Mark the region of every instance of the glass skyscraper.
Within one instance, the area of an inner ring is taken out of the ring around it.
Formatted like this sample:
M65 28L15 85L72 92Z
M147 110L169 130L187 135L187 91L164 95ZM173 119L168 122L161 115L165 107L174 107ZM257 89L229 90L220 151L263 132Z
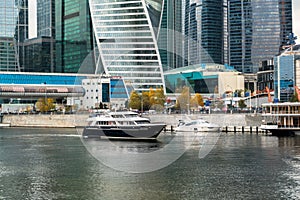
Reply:
M292 31L292 0L280 0L282 1L274 0L247 1L241 0L228 0L229 21L228 25L229 29L229 64L239 71L246 73L253 73L257 72L261 61L267 60L278 54L282 45L286 44L288 34Z
M224 50L225 52L224 43L224 14L227 10L224 6L224 0L185 0L184 9L184 33L185 37L184 48L185 55L184 57L185 61L185 65L191 65L205 63L213 63L224 64Z
M43 36L54 37L55 37L55 0L37 0L37 37Z
M163 7L163 0L137 0L133 1L121 0L114 1L108 0L89 0L93 25L97 46L99 50L102 64L106 73L115 76L122 76L126 83L131 85L138 91L146 91L151 88L164 87L164 81L161 61L158 48L157 39L159 34Z
M55 72L72 73L77 73L80 68L82 64L89 56L94 49L92 31L91 20L89 10L89 5L88 0L55 0L55 17L56 55ZM93 68L94 62L90 62L89 64ZM45 30L41 29L41 31L47 31L47 29Z
M0 71L22 71L23 67L22 56L23 51L22 49L23 47L19 44L28 38L28 0L2 0L0 6Z
M183 65L183 36L182 29L183 25L182 12L182 0L165 0L164 5L162 19L159 36L158 41L158 45L162 63L164 70L168 70L184 66Z

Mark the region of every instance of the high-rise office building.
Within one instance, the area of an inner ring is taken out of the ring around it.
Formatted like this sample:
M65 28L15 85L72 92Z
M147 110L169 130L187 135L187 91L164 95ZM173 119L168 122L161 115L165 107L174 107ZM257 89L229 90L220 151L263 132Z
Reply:
M278 54L282 45L286 44L288 34L292 31L292 0L264 0L258 1L228 0L228 8L229 16L228 20L229 34L229 64L239 71L246 73L250 73L257 72L261 61L271 59L274 55Z
M116 1L100 0L89 0L93 25L97 46L99 50L101 59L105 72L113 76L122 76L127 84L131 84L137 91L146 91L151 88L164 87L164 81L162 67L158 47L157 40L160 28L163 5L163 0L138 0L132 1L120 0Z
M158 45L161 58L162 65L164 70L168 70L184 66L183 65L183 38L182 27L183 23L182 14L182 0L165 0L163 10L162 19L158 41Z
M23 61L24 65L24 71L29 72L55 72L55 0L37 0L35 7L36 13L36 18L34 22L36 22L36 35L29 39L24 41L23 46L24 44L24 51L23 55L24 55ZM30 20L34 20L32 17Z
M56 53L55 72L73 73L77 73L81 66L88 58L93 59L93 56L90 56L94 48L93 41L91 21L89 9L89 4L88 0L55 0L55 26L56 48L55 46ZM94 61L89 62L89 66L94 67ZM44 31L42 28L40 32Z
M55 0L37 0L37 37L44 36L51 37L55 37Z
M44 37L48 37L48 39L42 39L44 45L43 50L47 52L47 48L49 48L48 53L49 51L49 55L45 55L45 57L48 57L50 62L46 63L51 65L50 66L50 72L54 72L55 70L55 40L55 0L37 0L37 37L40 38Z
M23 47L19 44L28 38L28 0L2 0L0 6L0 71L22 71L23 67L22 56L23 51L22 49Z
M54 54L54 53L52 49L53 41L54 40L50 37L42 36L41 37L29 39L25 41L22 45L24 48L24 54L23 52L24 58L23 60L24 64L24 72L46 72L48 73L53 72L53 68L50 66L53 66L53 57L50 56Z
M191 65L205 63L215 63L224 64L224 52L226 48L224 48L224 32L225 34L224 27L224 20L225 18L223 14L227 12L224 0L185 0L184 9L184 36L185 34L184 51L185 55L184 57L185 61L185 65Z

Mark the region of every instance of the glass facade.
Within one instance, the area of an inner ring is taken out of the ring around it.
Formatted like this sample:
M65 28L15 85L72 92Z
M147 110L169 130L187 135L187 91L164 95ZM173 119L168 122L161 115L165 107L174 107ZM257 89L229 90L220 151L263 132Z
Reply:
M55 0L37 0L37 35L38 37L42 36L55 37Z
M55 0L37 0L37 38L43 38L47 37L47 41L43 40L41 44L36 44L42 39L37 39L36 43L30 48L27 44L26 51L27 55L32 54L42 59L46 59L46 61L42 61L42 65L34 65L38 68L33 68L32 64L26 62L26 67L25 71L30 71L43 72L41 71L50 72L55 72L55 55L56 57L55 50ZM36 50L40 48L41 50L41 55L36 55ZM29 52L29 48L33 50L33 53ZM37 58L32 58L35 59Z
M53 38L51 37L38 37L40 38L36 38L28 40L27 40L23 43L24 47L24 64L25 66L24 71L27 72L53 72L52 67L53 61L51 55L53 53L51 50L51 45L53 45Z
M288 33L292 32L292 0L284 0L280 1L276 0L246 1L242 0L228 0L229 10L229 64L234 67L239 71L246 73L254 73L258 71L259 63L265 60L271 59L274 55L278 54L282 45L286 44Z
M26 84L24 85L33 84L37 84L58 85L68 85L72 86L77 85L81 85L82 80L87 78L86 77L86 76L67 75L63 75L39 73L34 74L32 73L6 73L2 72L4 73L0 73L1 77L0 82L0 84Z
M120 76L125 80L126 84L132 85L136 90L141 91L148 90L151 88L164 87L164 82L161 62L157 44L157 40L162 12L163 0L137 0L133 1L119 0L115 1L107 0L89 0L90 7L96 41L104 69L107 74L114 76Z
M214 63L223 64L224 62L224 12L226 12L226 7L224 7L224 0L186 0L184 10L184 28L185 40L184 49L185 55L184 57L185 61L185 65L191 65L203 63Z
M89 9L89 5L88 0L55 0L55 11L56 47L56 65L55 72L73 73L77 73L81 66L83 62L89 54L94 49L93 42L91 23ZM93 65L93 61L88 64Z
M281 55L276 57L275 56L274 63L274 93L276 98L283 102L290 101L290 100L294 93L294 89L296 77L295 70L295 61L297 56L298 60L300 56L290 55Z
M162 19L158 41L158 45L161 58L162 65L164 70L168 70L184 66L183 65L183 43L182 23L183 25L182 16L182 0L165 0L164 5Z
M22 71L24 66L22 60L25 56L22 56L23 51L22 50L22 46L18 44L28 38L28 0L2 0L0 6L0 71Z

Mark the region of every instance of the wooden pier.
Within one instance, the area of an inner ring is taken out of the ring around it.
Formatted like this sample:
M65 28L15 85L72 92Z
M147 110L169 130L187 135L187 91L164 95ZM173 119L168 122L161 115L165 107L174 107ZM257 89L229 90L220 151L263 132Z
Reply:
M223 126L225 127L221 127L221 132L230 133L243 133L254 134L269 135L269 133L264 130L263 130L258 126ZM176 126L171 125L167 125L164 130L165 131L169 131L173 132L175 127Z

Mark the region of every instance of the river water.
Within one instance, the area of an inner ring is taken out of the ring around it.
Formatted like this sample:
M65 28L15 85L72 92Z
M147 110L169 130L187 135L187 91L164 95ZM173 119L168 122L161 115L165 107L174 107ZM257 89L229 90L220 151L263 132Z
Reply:
M199 159L199 150L201 146L194 143L181 155L177 149L183 150L179 143L174 143L172 149L173 153L178 151L179 158L165 167L144 173L133 173L116 169L101 161L78 136L75 129L47 129L15 128L2 128L0 132L0 199L11 199L16 200L23 199L105 199L109 200L114 199L210 199L300 199L300 137L278 137L244 134L221 134L209 154ZM143 152L155 152L170 143L176 136L170 133L162 133L157 142L114 141L113 145L118 146L120 154L124 151ZM92 140L87 142L98 146L102 152L104 148L108 152L115 150L110 148L112 143L107 140ZM172 156L172 151L166 151L162 157L157 156L157 162L160 163ZM118 158L121 165L126 164L136 167L137 163L126 159ZM152 164L145 159L147 165L140 165L145 167ZM117 155L111 153L112 157Z

